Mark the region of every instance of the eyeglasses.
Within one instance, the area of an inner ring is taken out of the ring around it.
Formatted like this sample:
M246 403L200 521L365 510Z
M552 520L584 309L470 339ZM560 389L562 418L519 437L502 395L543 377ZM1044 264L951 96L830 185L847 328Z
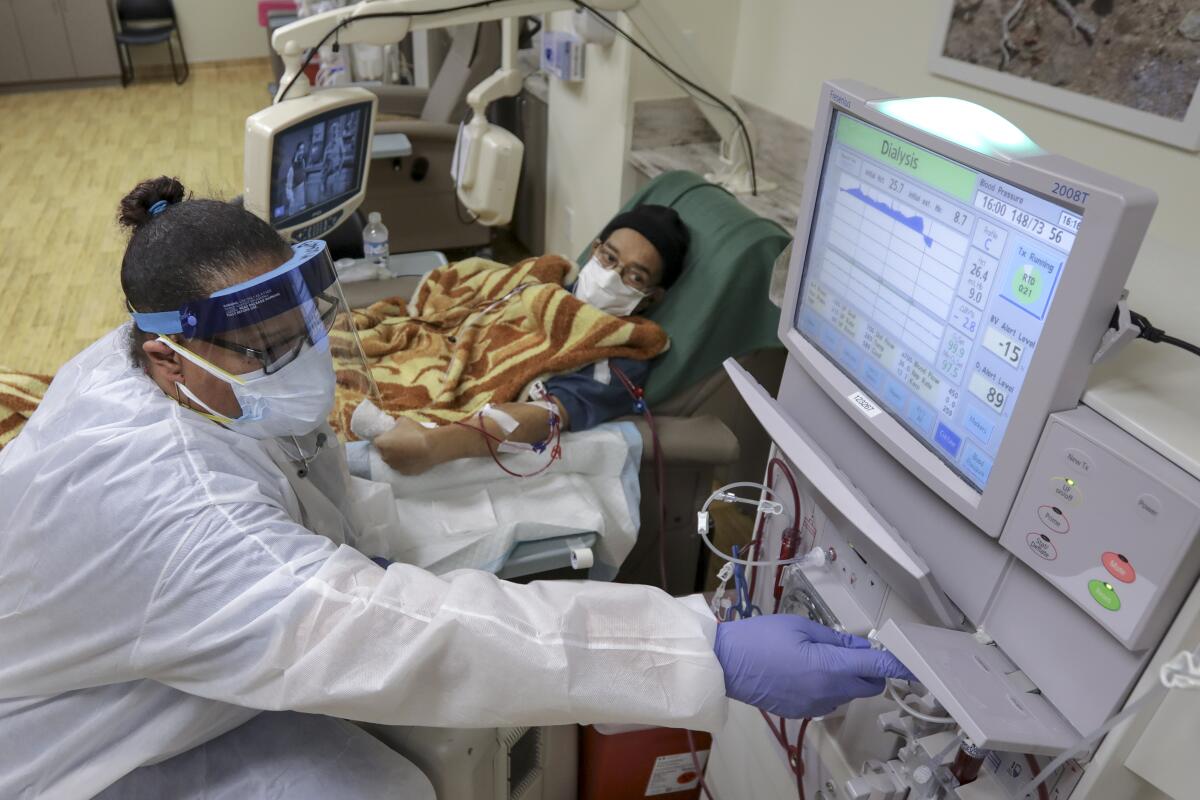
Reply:
M649 270L637 264L621 264L617 252L605 242L598 247L595 253L595 257L602 267L608 270L616 270L625 284L630 287L644 292L652 288L652 279Z
M280 370L296 358L306 344L312 341L310 334L306 331L289 337L278 343L265 346L261 349L248 347L242 344L215 337L208 340L213 344L249 360L259 362L265 374L272 374ZM328 332L332 328L339 306L324 295L319 295L329 303L326 308L319 313L324 331Z

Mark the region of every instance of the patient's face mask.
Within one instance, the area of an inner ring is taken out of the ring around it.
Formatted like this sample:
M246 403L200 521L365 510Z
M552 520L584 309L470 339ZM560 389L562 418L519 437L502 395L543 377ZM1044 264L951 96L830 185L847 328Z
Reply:
M243 413L236 420L222 415L198 397L183 383L176 384L181 393L215 420L245 435L260 439L288 436L300 436L312 432L324 422L332 410L334 402L335 374L328 339L324 338L314 345L306 345L295 359L279 370L268 374L263 369L242 375L232 375L165 337L158 337L160 341L205 371L229 385Z
M615 316L625 316L631 314L638 305L647 297L646 293L627 285L622 279L620 272L615 269L606 269L594 255L581 270L574 291L577 298L599 309Z

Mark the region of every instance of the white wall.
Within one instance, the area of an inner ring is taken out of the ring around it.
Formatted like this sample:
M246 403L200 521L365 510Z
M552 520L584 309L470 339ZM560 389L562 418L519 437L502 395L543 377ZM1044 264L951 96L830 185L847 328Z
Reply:
M817 3L794 0L745 0L740 7L732 93L803 125L813 125L820 84L825 78L854 78L901 95L916 96L938 94L958 96L987 106L1014 122L1043 147L1157 190L1161 199L1149 234L1194 252L1200 160L1197 155L929 74L928 55L932 36L940 36L942 3L925 0L885 6L869 0L825 0Z
M743 0L652 0L664 23L670 26L679 34L684 53L659 46L652 47L656 54L691 79L711 90L727 93L731 90L734 64L734 43ZM662 99L684 96L685 92L640 52L633 55L633 100ZM652 31L635 29L631 30L641 43L655 44ZM692 64L691 68L684 67L685 62Z
M266 57L269 51L266 30L258 25L257 0L173 0L179 28L189 62L196 63ZM136 64L156 64L169 62L165 44L148 47L130 48Z
M623 203L633 184L626 161L632 118L632 103L639 99L676 97L682 94L651 62L620 38L611 46L588 45L585 55L585 81L574 85L550 78L548 131L546 250L573 256L586 246ZM683 70L690 78L727 93L732 83L734 55L732 45L742 0L653 0L663 25L670 25L684 37L679 51L664 48L651 29L636 30L625 15L618 16L629 32L642 43L649 37L660 44L658 52L667 62L678 68L686 58L693 66ZM554 30L571 30L570 11L551 15L547 25Z
M588 45L585 54L585 81L567 83L552 77L549 81L548 112L546 250L574 258L621 206L624 165L630 130L630 46L621 39L609 46ZM550 15L546 25L553 30L570 30L570 11Z

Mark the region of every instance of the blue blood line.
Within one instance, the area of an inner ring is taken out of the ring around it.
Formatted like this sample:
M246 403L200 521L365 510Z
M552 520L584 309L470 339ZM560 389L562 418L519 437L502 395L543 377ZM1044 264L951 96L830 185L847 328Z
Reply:
M843 191L893 219L921 235L927 248L933 245L933 239L924 233L924 218L918 215L907 216L893 208L890 204L876 200L863 193L860 188L856 187L851 189L840 189Z

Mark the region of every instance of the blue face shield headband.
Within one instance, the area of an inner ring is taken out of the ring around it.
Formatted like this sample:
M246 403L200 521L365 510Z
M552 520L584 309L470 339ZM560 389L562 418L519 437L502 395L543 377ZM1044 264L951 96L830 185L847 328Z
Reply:
M312 240L293 245L293 257L275 269L249 280L221 290L208 297L186 301L178 310L157 312L132 312L132 319L140 330L165 336L179 335L188 340L201 339L238 354L249 361L257 361L266 374L274 373L295 359L305 344L316 345L325 339L343 305L334 267L325 242Z

